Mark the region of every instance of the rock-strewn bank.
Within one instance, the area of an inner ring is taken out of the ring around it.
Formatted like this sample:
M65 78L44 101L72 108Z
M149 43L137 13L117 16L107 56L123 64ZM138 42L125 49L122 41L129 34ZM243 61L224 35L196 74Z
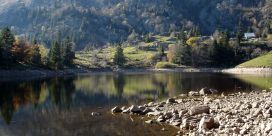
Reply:
M193 135L243 135L256 136L260 135L264 136L268 135L272 135L272 92L267 90L259 91L261 92L239 93L224 95L210 96L204 95L200 96L201 92L191 92L187 95L182 95L176 98L171 98L166 101L156 103L152 102L140 106L122 107L116 107L112 109L112 113L135 114L149 116L151 120L147 120L146 123L150 123L163 122L176 127L181 130L176 135L187 135L185 134Z

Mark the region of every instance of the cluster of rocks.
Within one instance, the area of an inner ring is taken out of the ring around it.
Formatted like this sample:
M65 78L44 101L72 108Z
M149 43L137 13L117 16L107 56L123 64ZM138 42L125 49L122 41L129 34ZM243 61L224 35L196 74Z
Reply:
M205 91L201 89L199 92L190 92L186 95L182 95L176 98L171 98L166 101L156 103L154 102L139 106L123 107L114 107L112 110L113 113L126 113L149 116L151 120L147 120L146 123L150 123L163 122L181 129L178 134L197 135L249 135L255 136L260 135L264 136L268 135L272 135L272 92L268 91L253 92L247 93L238 93L226 95L206 95L214 92Z

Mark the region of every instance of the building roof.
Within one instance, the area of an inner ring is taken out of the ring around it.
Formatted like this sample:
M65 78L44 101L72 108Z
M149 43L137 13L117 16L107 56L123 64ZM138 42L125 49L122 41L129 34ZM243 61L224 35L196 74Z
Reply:
M247 37L256 37L255 33L244 33L244 36Z

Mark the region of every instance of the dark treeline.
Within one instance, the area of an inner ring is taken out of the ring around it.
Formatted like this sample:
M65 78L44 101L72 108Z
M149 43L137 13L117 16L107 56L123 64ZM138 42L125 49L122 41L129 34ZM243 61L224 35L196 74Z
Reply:
M75 57L74 49L73 48L74 44L68 36L65 40L55 40L51 46L51 47L48 52L46 48L43 45L39 44L35 38L34 37L32 41L28 41L22 38L15 37L15 36L8 27L1 30L0 35L0 64L1 68L11 68L9 67L15 68L20 66L39 67L55 69L57 70L60 69L73 66L73 60Z
M270 46L264 43L263 44L259 43L255 45L251 42L246 43L241 41L243 37L242 32L238 26L235 38L231 39L228 30L216 30L211 38L205 42L201 42L191 43L189 39L200 38L194 36L192 37L185 33L186 31L182 30L179 34L177 43L169 48L169 51L167 55L168 61L178 64L183 65L197 67L231 67L266 53L272 49Z

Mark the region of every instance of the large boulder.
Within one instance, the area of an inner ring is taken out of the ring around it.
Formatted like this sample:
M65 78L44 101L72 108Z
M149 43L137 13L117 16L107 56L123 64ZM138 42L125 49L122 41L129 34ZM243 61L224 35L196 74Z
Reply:
M210 130L214 128L218 128L220 126L218 124L220 123L215 122L214 118L210 117L208 117L204 116L200 121L199 126L199 132L204 132L208 130Z
M142 109L137 106L133 105L129 108L129 109L131 113L142 113L144 111Z
M191 114L189 115L194 115L206 113L209 114L210 112L210 107L208 106L202 105L204 106L196 106L191 108L189 112Z

